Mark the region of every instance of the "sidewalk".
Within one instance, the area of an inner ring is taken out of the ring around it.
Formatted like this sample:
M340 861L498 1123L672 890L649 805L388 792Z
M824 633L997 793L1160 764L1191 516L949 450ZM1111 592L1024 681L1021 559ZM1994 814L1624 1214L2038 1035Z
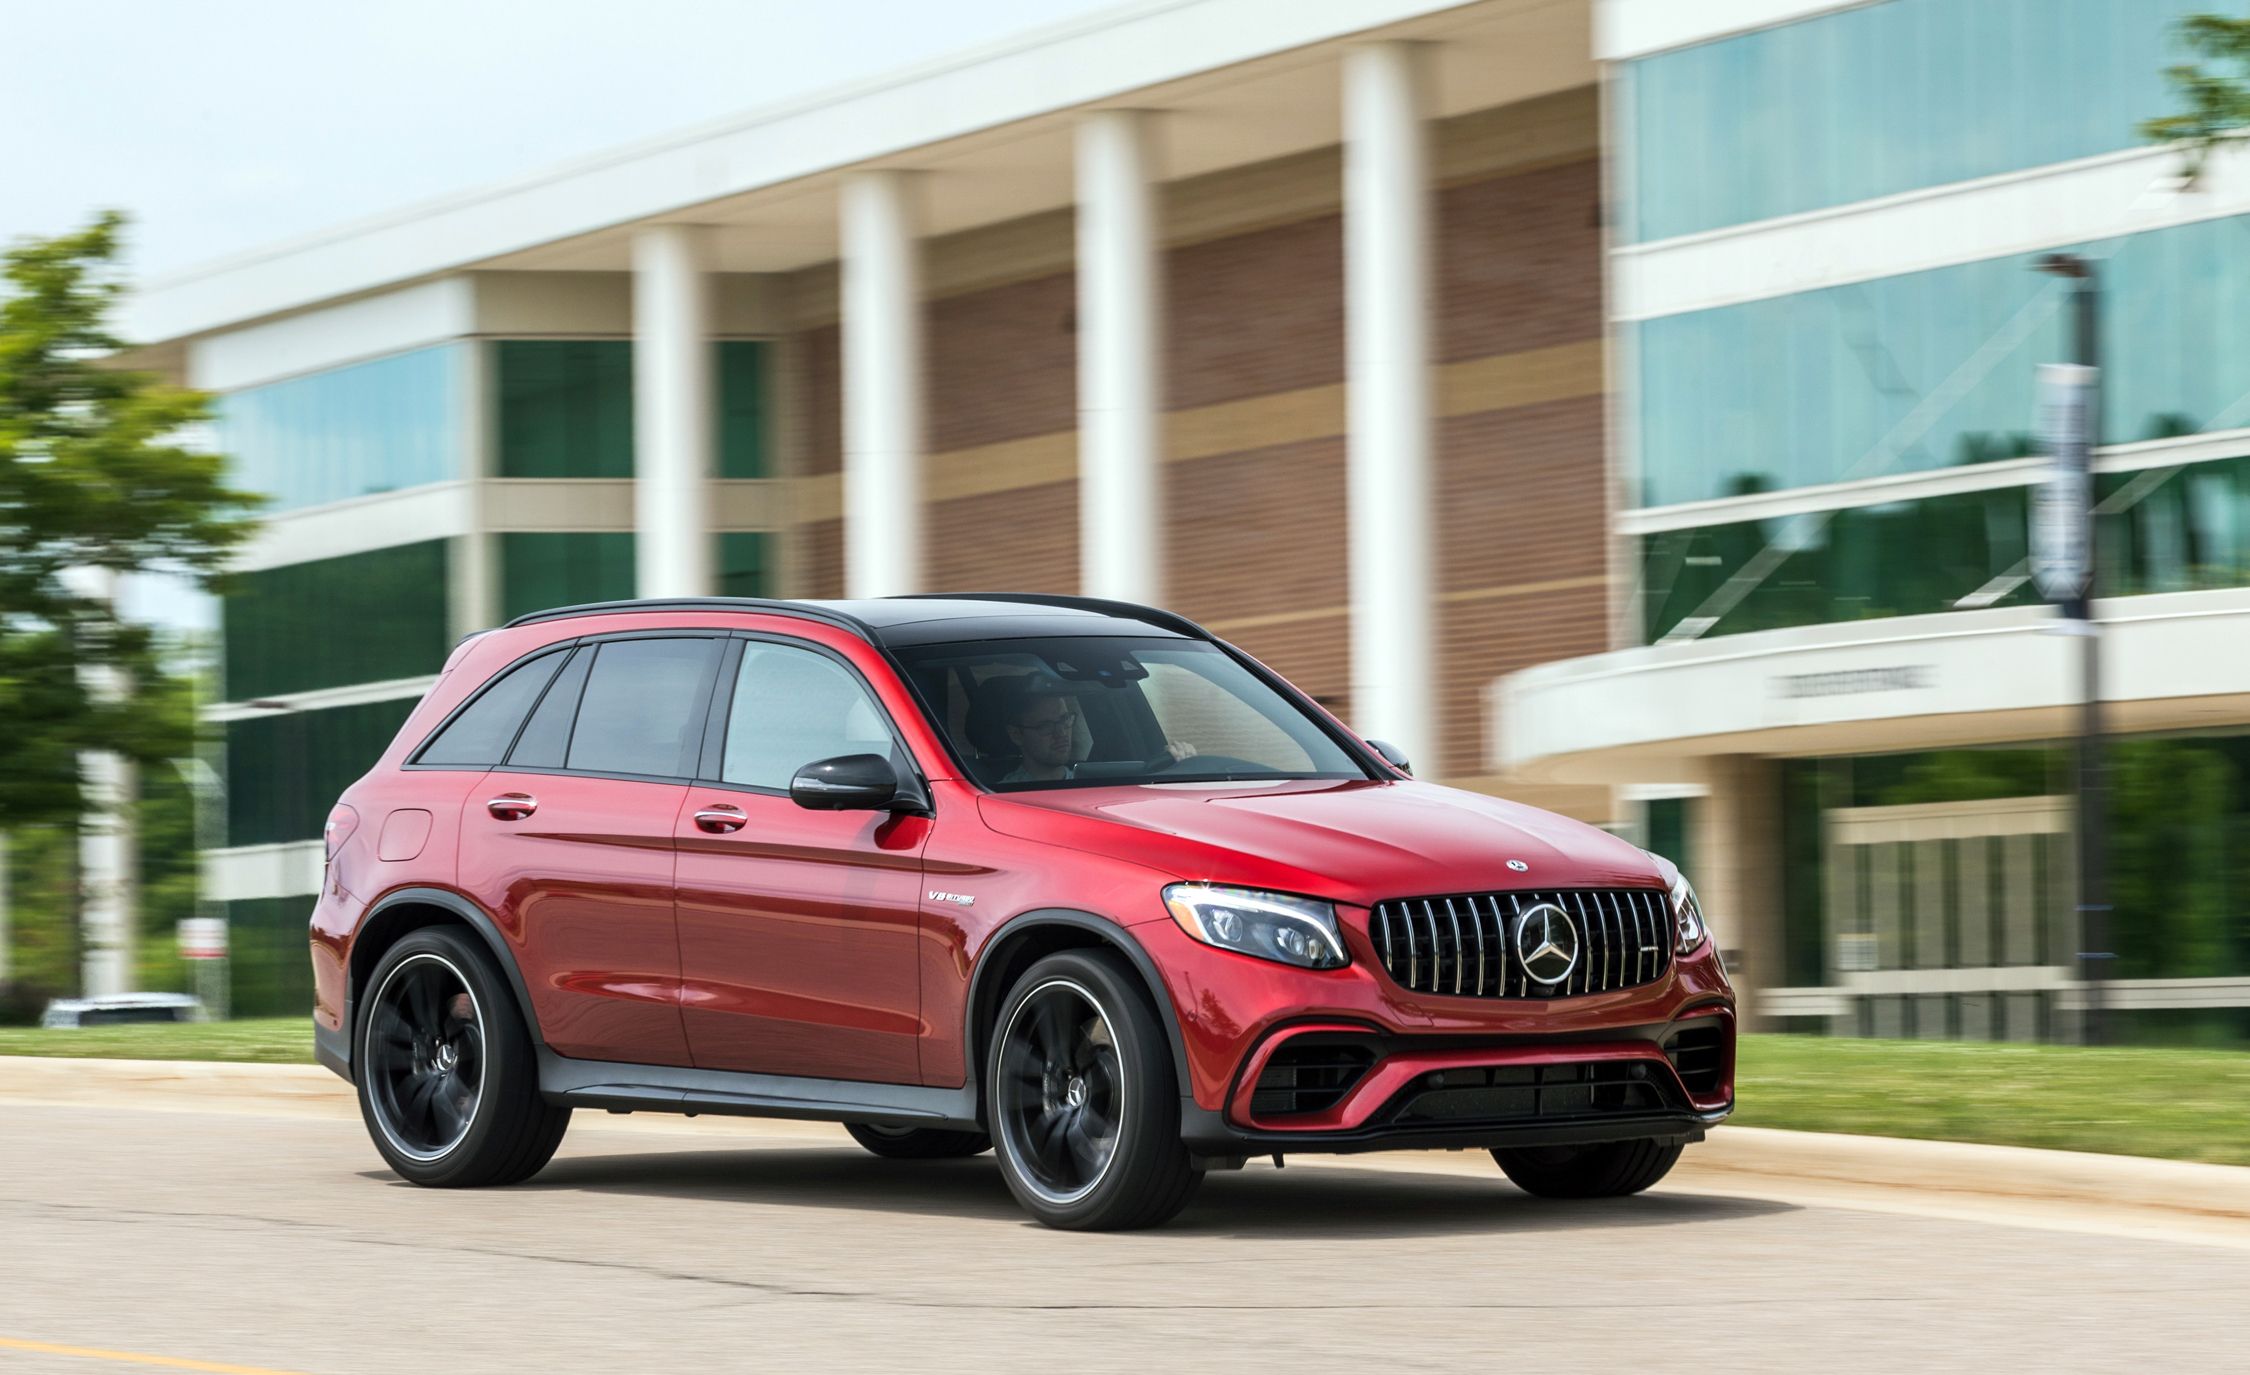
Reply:
M2108 1220L2122 1231L2187 1226L2216 1238L2250 1243L2250 1168L2013 1147L1721 1126L1688 1153L1668 1183L1721 1192L1818 1199L1881 1208L1910 1200L1914 1212L1967 1210L2042 1226L2057 1205ZM0 1056L0 1103L136 1110L322 1117L357 1123L358 1108L350 1085L317 1066L15 1057ZM713 1134L796 1144L842 1144L843 1137L833 1124L766 1119L581 1113L584 1130ZM1493 1168L1481 1152L1414 1152L1357 1156L1294 1158L1290 1167L1326 1163L1347 1167L1486 1174Z

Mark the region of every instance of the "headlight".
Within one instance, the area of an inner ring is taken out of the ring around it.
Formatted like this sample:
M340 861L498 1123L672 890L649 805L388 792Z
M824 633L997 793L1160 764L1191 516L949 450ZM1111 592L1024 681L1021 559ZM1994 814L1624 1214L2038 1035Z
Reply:
M1303 968L1332 970L1348 964L1332 904L1278 893L1182 882L1164 888L1164 902L1175 922L1191 936L1207 945Z
M1691 884L1684 875L1677 876L1669 891L1670 903L1675 921L1677 955L1691 954L1706 939L1707 931L1698 900Z

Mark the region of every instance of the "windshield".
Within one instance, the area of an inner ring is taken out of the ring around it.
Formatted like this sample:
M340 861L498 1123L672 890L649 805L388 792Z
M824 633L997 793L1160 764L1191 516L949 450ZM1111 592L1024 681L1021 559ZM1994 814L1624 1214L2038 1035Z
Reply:
M1367 773L1324 727L1216 646L1201 641L1089 637L962 642L921 646L897 651L917 692L975 781L997 791L1126 784L1368 777Z

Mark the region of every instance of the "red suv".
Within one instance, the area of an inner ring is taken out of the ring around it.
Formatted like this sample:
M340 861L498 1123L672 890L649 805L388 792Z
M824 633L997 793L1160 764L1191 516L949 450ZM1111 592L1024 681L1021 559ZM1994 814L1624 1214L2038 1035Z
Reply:
M1734 998L1689 884L1668 863L1598 829L1494 798L1414 781L1394 749L1362 739L1259 663L1178 616L1119 602L1013 595L822 602L711 599L609 603L534 614L463 642L377 766L345 793L326 823L327 875L311 923L319 1058L354 1083L376 1148L402 1177L440 1187L518 1182L547 1163L575 1107L833 1119L878 1156L933 1159L996 1150L1008 1187L1042 1222L1079 1229L1154 1225L1182 1208L1205 1172L1271 1153L1486 1147L1518 1186L1546 1196L1611 1196L1647 1188L1732 1105Z

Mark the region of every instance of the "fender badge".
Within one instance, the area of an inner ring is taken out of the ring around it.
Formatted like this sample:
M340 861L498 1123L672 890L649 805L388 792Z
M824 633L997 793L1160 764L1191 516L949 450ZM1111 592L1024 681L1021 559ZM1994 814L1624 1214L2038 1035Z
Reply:
M929 901L950 903L966 907L974 905L975 898L971 895L953 893L940 890L928 890L927 897Z

